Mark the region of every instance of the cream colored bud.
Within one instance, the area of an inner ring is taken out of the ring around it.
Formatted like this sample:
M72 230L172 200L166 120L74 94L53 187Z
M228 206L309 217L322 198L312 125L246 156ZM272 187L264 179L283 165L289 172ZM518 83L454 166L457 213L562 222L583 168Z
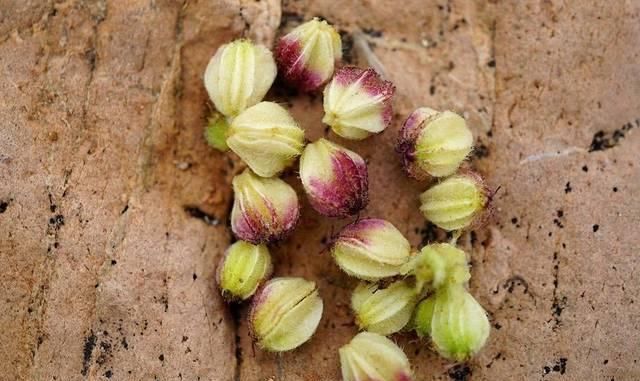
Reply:
M413 287L403 280L399 280L383 288L376 284L361 282L353 292L351 303L356 317L356 322L360 328L372 332L384 335L388 335L402 330L410 320L417 302L417 296Z
M339 354L343 381L410 381L413 379L409 360L403 351L394 342L383 336L375 333L367 332L361 332L354 337L350 342L339 349Z
M247 108L256 104L262 100L274 81L276 74L276 65L271 53L266 47L254 44L247 40L241 39L221 46L211 59L205 71L204 80L206 89L217 110L226 116L236 116Z

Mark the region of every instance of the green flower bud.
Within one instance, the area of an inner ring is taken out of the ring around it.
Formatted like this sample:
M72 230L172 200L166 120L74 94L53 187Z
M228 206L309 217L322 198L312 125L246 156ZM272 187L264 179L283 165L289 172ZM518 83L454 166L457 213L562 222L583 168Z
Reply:
M416 287L419 293L426 285L431 289L435 289L454 284L465 284L470 278L469 266L467 260L466 253L453 245L446 243L429 244L423 248L420 253L413 257L409 264L410 270L404 273L410 273L414 275L416 279Z
M223 296L232 300L234 299L245 300L252 296L263 281L269 277L272 271L272 264L268 249L263 245L255 245L242 241L237 241L228 248L217 269L217 283L221 290Z
M256 104L262 100L274 81L276 74L276 66L271 53L267 48L261 45L255 45L250 41L242 39L221 46L209 62L204 75L204 82L208 93L217 110L225 116L236 116L247 108Z
M395 226L385 220L372 218L365 218L346 226L334 241L331 248L331 252L336 262L341 269L350 275L363 280L375 281L387 277L399 275L409 259L411 252L410 243Z
M373 134L382 132L390 123L393 115L391 101L395 88L391 82L383 80L373 69L362 69L355 67L344 67L337 70L331 82L325 87L323 104L325 113L322 122L332 127L333 132L346 139L361 140Z
M304 132L285 109L273 102L261 102L249 108L232 120L228 133L227 145L234 152L259 176L266 177L271 177L276 175L292 164L301 153L304 147Z
M231 215L231 228L235 235L241 239L255 244L264 243L271 243L283 239L295 228L299 218L299 204L296 192L290 185L278 178L265 178L257 176L247 168L243 173L234 177L232 183L235 197Z
M448 359L456 361L465 361L477 353L485 344L490 332L490 325L485 310L462 285L453 285L440 289L433 295L419 304L416 313L414 323L416 330L420 336L430 336L434 346L440 355Z
M292 350L310 339L316 330L322 315L323 303L320 297L315 283L301 278L274 278L265 284L259 291L253 299L251 308L249 321L251 334L259 346L268 351L277 352Z
M385 337L375 333L367 332L361 332L354 337L350 342L339 349L339 354L343 381L409 381L413 380L410 364L408 359L404 352L392 341Z
M411 177L422 179L429 176L440 177L448 176L454 173L472 150L473 144L473 136L464 119L460 116L450 111L439 112L426 107L418 109L411 114L405 122L401 130L397 147L397 151L401 153L405 170Z
M325 21L315 18L302 24L280 39L275 50L279 71L285 81L290 85L302 91L310 92L316 90L332 77L335 64L342 57L342 48L340 36L334 28Z
M420 209L426 219L443 229L448 231L459 230L475 226L481 223L490 199L489 192L482 179L478 174L470 171L452 176L435 185L420 195L421 204Z
M385 288L381 288L376 284L361 282L353 292L351 303L356 317L356 322L360 328L372 332L384 335L388 335L399 331L405 327L410 320L417 301L417 296L413 287L409 285L406 281L401 280L393 283Z

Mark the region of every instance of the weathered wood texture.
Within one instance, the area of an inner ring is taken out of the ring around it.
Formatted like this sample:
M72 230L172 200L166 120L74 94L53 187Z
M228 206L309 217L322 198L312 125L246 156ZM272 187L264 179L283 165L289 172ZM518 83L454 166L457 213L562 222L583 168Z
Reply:
M418 380L640 380L640 307L636 257L640 251L640 162L640 3L636 1L352 1L244 1L94 0L90 1L0 0L0 325L0 380L312 380L339 380L337 349L356 333L347 300L355 282L339 271L323 248L327 237L347 222L319 217L304 200L303 219L294 236L272 249L278 275L301 275L318 281L326 312L313 340L293 353L276 356L252 348L245 323L246 307L226 307L214 286L215 263L232 237L226 224L231 200L230 178L242 167L237 158L208 149L201 135L210 107L201 79L207 61L219 45L244 34L269 44L284 31L312 16L324 16L343 31L346 43L360 30L397 88L395 121L386 132L363 142L338 141L361 153L370 162L371 204L363 215L389 218L417 247L439 236L417 212L417 195L427 186L404 178L392 147L403 118L420 105L464 112L479 142L472 165L485 174L493 187L501 187L496 199L496 217L490 225L460 238L473 257L472 291L489 311L494 329L488 347L473 361L453 368L408 334L395 337L411 357ZM285 103L313 140L328 133L321 124L321 97L297 96L277 84L268 97ZM347 61L366 66L366 54L347 43ZM294 171L285 177L301 191Z

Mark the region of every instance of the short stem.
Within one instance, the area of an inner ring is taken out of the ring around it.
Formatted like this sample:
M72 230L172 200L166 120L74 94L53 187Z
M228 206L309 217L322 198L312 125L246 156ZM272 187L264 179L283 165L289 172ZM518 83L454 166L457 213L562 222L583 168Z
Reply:
M224 152L229 149L226 142L227 137L229 128L229 123L225 117L219 113L215 113L212 117L209 118L207 127L205 129L205 137L209 145L218 150Z

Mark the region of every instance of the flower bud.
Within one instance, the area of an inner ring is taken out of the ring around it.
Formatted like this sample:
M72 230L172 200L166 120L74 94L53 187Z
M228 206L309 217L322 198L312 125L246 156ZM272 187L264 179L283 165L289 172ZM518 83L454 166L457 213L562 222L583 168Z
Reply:
M228 147L240 157L257 175L264 177L271 177L277 175L293 163L296 157L300 155L304 147L304 133L285 109L273 102L262 102L249 108L232 120L228 134L227 143Z
M408 117L401 130L397 150L402 156L405 171L412 177L419 179L423 179L429 176L439 177L448 176L454 173L472 150L473 142L473 136L464 119L460 116L450 111L439 112L426 107L417 109Z
M290 233L296 225L299 218L299 205L296 193L290 185L278 178L264 178L257 176L248 169L241 174L234 177L232 182L235 198L231 214L231 229L238 238L255 244L264 243L269 243L280 240Z
M246 300L254 294L258 287L272 273L272 264L268 249L263 245L253 245L247 242L241 241L237 241L228 248L217 269L217 282L223 295L229 299L233 299Z
M459 285L455 285L440 289L432 296L420 303L416 311L414 323L419 336L430 336L434 346L440 355L448 359L456 361L465 361L477 353L484 345L489 335L490 327L486 312L470 293Z
M324 89L324 112L323 123L331 126L334 133L346 139L361 140L372 134L381 132L390 124L393 112L392 111L391 98L396 90L392 83L381 79L379 75L372 69L362 69L355 67L344 67L337 70L331 82Z
M421 204L420 209L425 218L444 230L450 231L463 229L477 225L482 222L484 213L489 201L489 192L482 179L477 173L467 172L452 176L435 185L420 195Z
M421 251L412 261L412 272L416 279L416 287L420 292L426 284L431 289L437 289L446 286L456 284L465 284L470 278L469 268L465 252L461 250L453 245L446 243L438 243L425 246Z
M302 183L312 207L321 214L332 217L343 217L355 214L364 208L368 202L368 177L366 163L358 154L323 138L306 146L300 160L300 176Z
M333 243L331 249L331 253L339 267L348 274L363 280L373 281L400 274L403 267L408 261L411 253L410 243L395 226L385 220L372 218L366 218L357 221L343 228Z
M226 116L235 116L247 108L256 104L262 100L274 81L276 74L276 66L270 50L261 45L255 45L247 40L242 39L220 46L205 70L204 81L206 89L217 110Z
M350 342L339 349L342 377L343 381L411 381L413 378L408 358L402 350L394 342L387 338L378 334L369 332L361 332L354 337Z
M320 297L315 283L304 279L290 277L292 278L275 278L269 281L258 292L252 302L249 319L250 329L251 334L261 348L275 352L287 351L295 348L308 341L315 331L321 318L323 309L323 303Z
M399 280L391 284L385 288L380 288L377 284L361 282L354 291L352 297L351 302L356 318L356 322L360 328L372 332L384 335L388 335L399 331L406 326L410 319L417 302L417 296L413 287L403 280Z
M309 92L317 89L333 76L335 63L341 59L342 53L342 48L340 36L333 27L325 21L315 19L302 24L280 39L276 48L275 53L279 71L287 83L299 90Z

